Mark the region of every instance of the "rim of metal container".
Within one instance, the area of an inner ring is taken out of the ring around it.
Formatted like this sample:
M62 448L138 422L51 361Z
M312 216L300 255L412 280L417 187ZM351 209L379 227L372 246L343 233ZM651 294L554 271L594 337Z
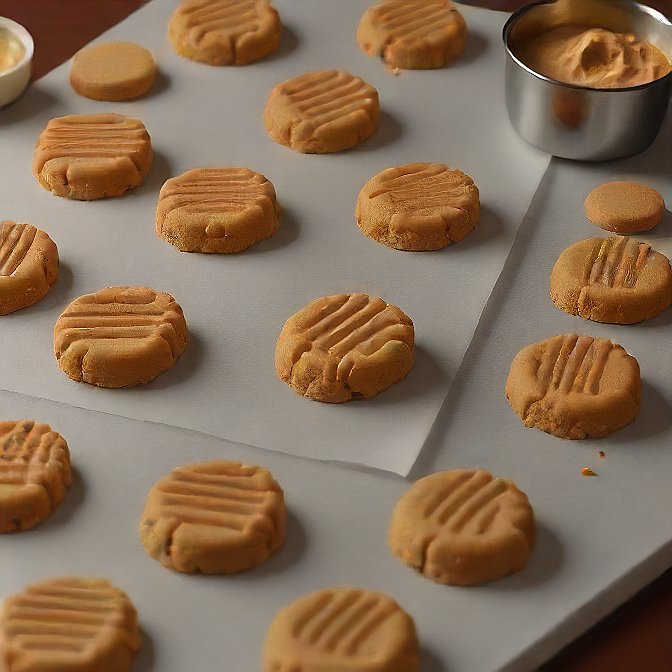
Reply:
M513 61L530 74L543 81L574 90L581 90L604 93L642 90L672 77L672 71L660 78L639 85L628 87L620 87L598 88L563 82L541 74L530 68L515 55L509 45L509 38L511 31L520 18L533 9L539 6L554 3L558 0L538 0L522 7L511 15L503 27L502 36L507 54L511 57ZM632 6L638 10L648 14L672 31L672 22L655 9L637 2L629 2Z

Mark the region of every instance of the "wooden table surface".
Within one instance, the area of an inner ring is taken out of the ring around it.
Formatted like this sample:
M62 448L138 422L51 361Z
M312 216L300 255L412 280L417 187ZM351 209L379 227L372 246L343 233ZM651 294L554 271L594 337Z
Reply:
M665 574L542 667L543 672L672 672L672 570L668 570ZM18 21L30 31L35 41L33 79L38 79L68 59L81 47L143 5L148 0L0 0L0 15ZM469 4L505 11L511 11L524 4L523 0L469 0ZM672 19L672 0L649 0L645 3L654 6Z

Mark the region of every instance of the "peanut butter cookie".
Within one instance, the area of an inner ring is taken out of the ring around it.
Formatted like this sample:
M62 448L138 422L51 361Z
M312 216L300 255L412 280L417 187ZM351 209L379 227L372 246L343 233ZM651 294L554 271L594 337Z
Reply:
M405 69L439 69L462 54L467 38L467 24L451 0L384 0L366 10L360 21L357 32L358 45L369 55L382 57L390 66Z
M338 587L318 591L297 599L277 613L267 633L263 653L262 672L319 672L336 671L361 672L419 672L419 647L413 620L395 601L382 594L352 587Z
M5 672L129 672L132 660L139 651L141 644L136 611L126 594L104 579L69 577L42 581L29 586L22 592L5 599L0 617L0 664Z
M282 547L285 539L286 515L283 492L269 471L256 466L221 460L207 463L184 466L176 469L156 484L150 491L140 525L141 540L148 554L167 568L186 573L202 572L208 574L239 572L261 564Z
M70 83L74 90L81 95L91 99L103 101L123 101L140 97L150 89L154 82L156 74L155 62L150 52L140 45L130 42L107 42L86 47L74 56L70 74Z
M479 192L472 179L461 171L451 169L444 164L428 163L413 163L384 170L367 182L359 193L355 212L358 227L367 236L392 248L410 251L423 251L440 249L467 236L479 222L480 210Z
M178 177L169 179L161 188L156 213L156 234L182 251L226 254L239 252L275 234L279 226L278 216L280 211L273 185L262 175L245 168L202 168L189 171Z
M278 14L268 0L183 0L172 15L169 25L169 38L176 52L181 56L215 66L247 64L261 59L275 51L279 47L282 28Z
M46 233L29 224L18 224L12 221L2 221L0 225L0 315L6 315L36 303L43 298L59 277L59 260L57 246Z
M99 114L95 115L75 115L52 119L38 139L33 160L33 172L43 187L57 196L80 200L90 200L118 196L141 183L151 167L152 155L151 140L142 122L137 119L115 114Z
M550 280L550 296L556 306L568 313L598 322L622 324L631 324L654 317L672 304L672 269L666 256L653 250L650 245L625 237L593 238L575 243L561 254L552 270Z
M276 142L303 153L328 153L341 151L352 147L371 135L377 128L380 114L378 93L375 88L348 72L335 70L322 70L302 75L280 83L272 90L264 111L264 124L271 138Z
M277 342L275 362L277 376L292 387L300 394L313 400L334 403L347 401L354 397L372 397L404 377L413 366L414 330L412 320L397 307L388 304L380 298L372 298L365 294L338 294L314 300L287 320Z
M495 477L483 469L456 469L430 475L417 481L399 501L394 510L389 530L389 544L393 554L428 578L442 584L471 585L492 581L521 570L526 566L536 535L533 512L526 495L510 481Z
M633 421L639 411L641 392L640 370L637 361L620 346L606 339L568 334L557 336L529 345L518 353L513 361L506 384L506 398L526 427L535 427L558 437L568 439L600 438L605 437Z
M0 533L28 529L45 520L64 499L72 478L69 451L66 441L57 433L52 431L49 425L37 423L32 420L15 421L0 421Z
M59 318L54 329L54 351L60 367L71 379L102 387L119 388L148 382L173 366L187 346L187 328L182 310L172 296L143 287L107 287L95 293L82 296L71 303Z

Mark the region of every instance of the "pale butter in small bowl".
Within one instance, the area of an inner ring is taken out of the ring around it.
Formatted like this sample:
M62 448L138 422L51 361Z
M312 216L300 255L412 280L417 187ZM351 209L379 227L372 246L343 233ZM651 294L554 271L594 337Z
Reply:
M9 104L18 98L26 87L30 79L33 54L34 50L34 43L31 35L22 25L4 17L0 17L0 107Z

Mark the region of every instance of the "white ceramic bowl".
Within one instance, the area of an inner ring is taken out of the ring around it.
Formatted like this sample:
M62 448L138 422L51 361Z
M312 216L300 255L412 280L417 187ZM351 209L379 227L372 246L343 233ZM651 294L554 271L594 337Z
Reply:
M26 87L30 79L34 45L32 37L28 31L21 25L7 18L0 17L0 31L7 30L22 43L24 50L23 57L10 69L0 73L0 107L9 104L19 97Z

